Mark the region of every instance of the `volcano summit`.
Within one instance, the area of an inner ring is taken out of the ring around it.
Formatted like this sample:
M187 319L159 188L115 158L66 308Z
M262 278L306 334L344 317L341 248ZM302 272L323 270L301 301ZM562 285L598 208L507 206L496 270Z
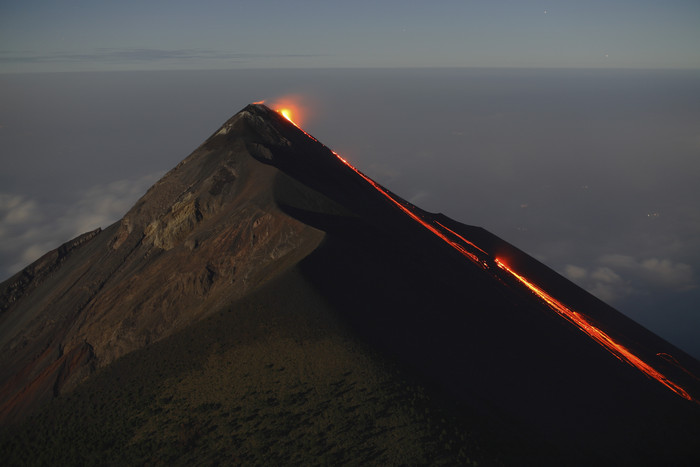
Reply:
M0 438L0 447L19 463L28 452L40 452L38 463L248 462L253 463L506 463L674 463L700 461L700 363L491 233L418 208L381 186L280 114L258 103L241 110L156 184L116 224L83 235L49 253L0 285L0 420L8 427Z

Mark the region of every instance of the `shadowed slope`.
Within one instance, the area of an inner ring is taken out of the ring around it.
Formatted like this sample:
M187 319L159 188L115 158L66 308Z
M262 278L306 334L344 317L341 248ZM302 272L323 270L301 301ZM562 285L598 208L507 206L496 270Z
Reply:
M7 434L0 431L0 448L10 466L30 459L53 464L134 465L160 463L175 465L231 463L281 465L355 464L394 465L400 464L483 465L533 453L520 434L497 430L489 421L464 411L459 413L377 353L349 332L343 320L323 299L296 268L292 268L225 309L161 341L131 353L100 370L84 384Z
M360 228L334 227L332 220L307 217L297 211L297 217L328 232L328 240L310 258L329 255L306 269L307 276L337 309L344 310L357 332L451 392L456 399L478 404L480 400L516 417L572 451L581 450L598 459L650 461L686 460L700 456L694 441L700 434L699 385L700 364L693 358L627 318L514 247L481 229L465 226L440 215L428 214L375 183L327 148L309 149L302 158L281 147L265 160L356 213L363 223ZM502 261L550 294L546 300L531 291ZM575 326L545 301L552 299L583 324ZM302 148L317 141L308 134L306 140L292 132L284 135ZM328 265L333 264L337 273L328 275Z

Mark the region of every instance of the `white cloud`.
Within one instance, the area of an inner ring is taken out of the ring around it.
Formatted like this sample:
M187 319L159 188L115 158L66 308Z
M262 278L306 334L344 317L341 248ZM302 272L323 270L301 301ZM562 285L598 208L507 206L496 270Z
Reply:
M564 275L602 300L612 302L634 294L641 295L654 291L672 292L689 290L697 287L697 279L691 266L680 262L674 262L668 259L648 258L640 260L628 255L613 254L601 256L596 262L600 265L587 268L571 264L564 266Z
M135 202L163 173L153 173L134 180L120 180L104 185L95 186L88 189L74 205L69 208L58 221L66 231L72 231L71 238L99 227L105 227L122 217Z
M0 193L0 223L5 224L14 225L21 224L30 220L37 215L37 206L35 201L27 199L25 196L5 193Z
M697 287L696 278L693 269L690 265L679 262L674 262L668 259L650 258L639 260L630 256L618 255L607 255L600 258L599 262L608 266L615 268L622 273L632 277L643 286L678 291L691 289Z
M647 279L659 286L679 290L687 290L695 287L694 274L691 266L683 263L674 263L666 259L660 260L656 258L650 258L641 262L641 268Z
M590 278L593 282L591 289L591 293L604 301L608 301L612 302L630 295L634 292L633 287L613 270L607 267L598 267L590 274Z
M619 282L621 279L621 277L611 269L607 267L602 267L597 269L591 273L591 278L597 281L609 284Z
M634 292L630 284L614 271L608 267L598 267L589 271L588 269L574 265L567 265L564 269L565 276L597 297L606 302L612 302L630 295Z
M566 265L564 269L564 275L571 280L575 282L586 278L587 274L587 270L581 267L573 265Z
M18 194L0 194L0 280L13 274L59 245L81 234L99 227L106 227L122 217L135 202L163 173L159 172L134 179L117 181L104 185L94 186L82 193L77 200L71 203L48 205Z

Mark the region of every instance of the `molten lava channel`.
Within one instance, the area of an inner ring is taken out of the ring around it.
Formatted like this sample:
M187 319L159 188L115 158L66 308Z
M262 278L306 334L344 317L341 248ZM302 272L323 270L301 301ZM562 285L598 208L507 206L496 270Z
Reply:
M633 366L650 378L659 382L680 396L690 401L700 404L698 400L691 397L688 392L634 354L624 346L617 342L609 335L591 323L590 319L578 312L572 310L527 279L510 268L499 258L494 259L484 250L458 233L435 220L427 220L413 210L413 206L396 198L387 190L356 168L336 152L331 150L332 154L341 162L367 182L371 186L412 219L424 227L462 255L483 269L489 269L489 262L494 262L501 269L509 274L537 296L550 308L560 316L577 327L620 360ZM286 107L276 111L306 135L314 141L320 142L296 124L292 118L292 111Z
M515 278L539 297L553 310L559 315L577 327L619 359L635 367L649 377L658 381L685 399L698 403L682 387L670 380L664 375L650 366L624 346L615 341L611 336L592 324L586 316L578 312L572 310L518 273L513 270L500 259L496 258L496 264Z

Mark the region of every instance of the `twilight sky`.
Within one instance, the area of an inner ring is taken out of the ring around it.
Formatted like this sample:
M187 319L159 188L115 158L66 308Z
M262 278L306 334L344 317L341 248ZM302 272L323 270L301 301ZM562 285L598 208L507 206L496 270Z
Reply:
M570 67L700 68L700 2L693 0L547 0L380 1L241 1L123 0L112 2L85 0L1 0L0 5L0 69L6 72L29 71L270 68L275 67Z
M303 127L392 191L427 210L440 211L461 222L484 227L532 255L665 338L700 358L700 137L700 1L524 1L375 2L75 1L0 1L0 282L49 250L79 234L119 219L147 188L246 104L265 98L269 104L291 95L305 111Z

